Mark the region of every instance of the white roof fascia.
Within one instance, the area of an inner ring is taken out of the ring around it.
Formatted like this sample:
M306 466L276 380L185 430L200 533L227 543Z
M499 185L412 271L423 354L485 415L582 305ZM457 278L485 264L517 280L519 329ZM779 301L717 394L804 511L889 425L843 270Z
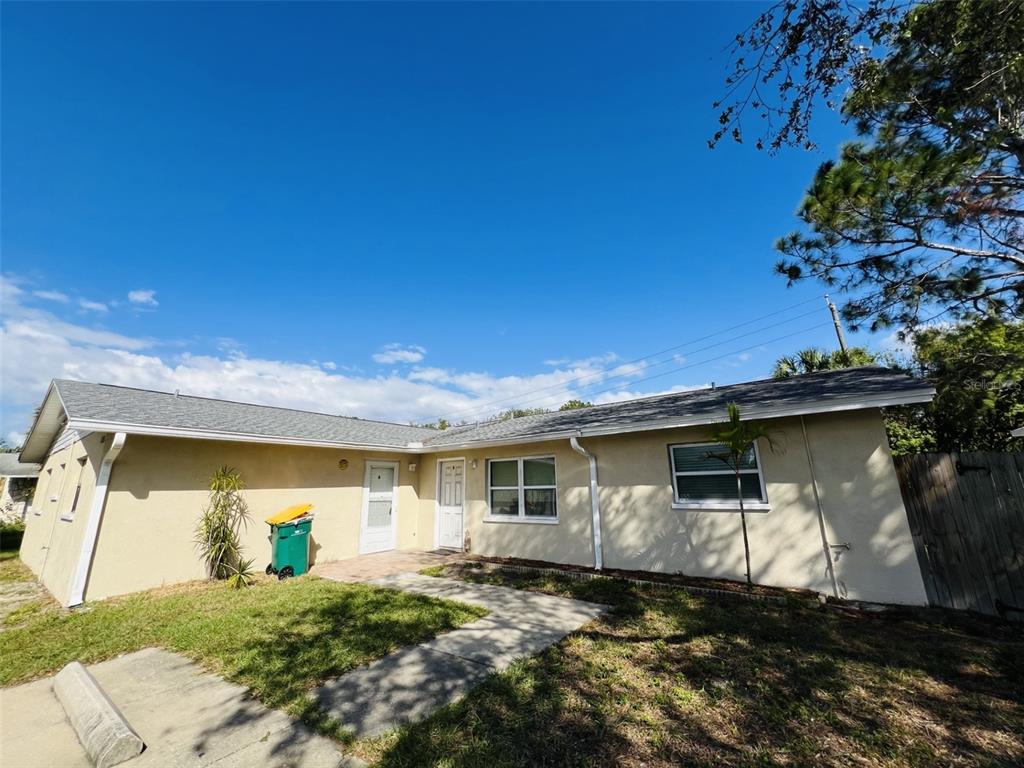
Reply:
M724 422L722 415L705 415L683 419L667 419L638 422L632 425L571 429L543 434L456 443L448 443L436 446L427 444L422 450L426 453L434 453L452 450L552 441L574 437L593 437L709 425ZM934 388L926 388L913 393L897 396L878 396L871 398L854 398L834 401L827 406L812 404L802 407L790 407L756 411L748 410L748 419L757 420L876 408L929 402L935 394Z
M622 425L562 430L556 432L433 445L420 442L412 442L401 445L391 444L384 445L312 440L297 438L146 425L79 419L70 419L67 424L68 429L99 432L125 432L129 434L252 443L287 445L412 454L427 453L439 453L468 448L481 448L552 441L577 437L591 437L707 425L722 422L722 414L705 414L697 417L666 419L637 422L627 426ZM850 398L834 401L826 405L812 403L802 406L762 410L748 409L749 418L758 420L904 405L931 401L936 391L930 387L910 393L894 396L881 395L870 398Z
M68 422L69 428L99 432L124 432L128 434L239 442L333 448L385 452L412 453L421 453L422 449L409 447L409 445L385 445L311 440L300 438L214 431L197 429L119 423L82 419L73 419Z

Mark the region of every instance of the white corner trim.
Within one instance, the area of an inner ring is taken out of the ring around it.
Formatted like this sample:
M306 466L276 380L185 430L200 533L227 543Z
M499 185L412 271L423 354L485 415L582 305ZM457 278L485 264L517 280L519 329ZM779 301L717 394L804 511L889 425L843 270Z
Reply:
M120 431L114 435L110 446L103 458L97 475L96 482L83 536L82 545L76 569L73 575L67 606L73 607L83 603L86 584L91 566L104 506L106 500L111 469L122 449L126 440L126 433Z

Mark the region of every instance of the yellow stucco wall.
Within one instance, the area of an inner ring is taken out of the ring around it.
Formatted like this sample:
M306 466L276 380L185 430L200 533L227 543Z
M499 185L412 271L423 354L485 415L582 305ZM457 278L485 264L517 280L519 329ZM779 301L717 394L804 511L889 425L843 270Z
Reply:
M417 456L312 448L151 437L129 435L121 454L113 468L103 522L85 597L91 600L203 577L205 572L193 544L195 523L208 499L207 480L219 466L226 464L238 470L246 484L245 496L253 519L241 537L246 556L255 557L255 567L263 569L270 559L269 527L262 520L272 513L296 503L314 503L311 556L316 563L358 555L365 460L380 459L399 461L399 491L397 505L397 547L417 547L416 519L417 515L416 477L407 467ZM344 471L337 466L342 457L350 463Z
M904 508L879 412L858 411L805 417L829 543L850 545L849 550L841 550L834 564L842 598L923 605L926 598ZM745 578L740 515L735 511L673 509L667 446L673 443L697 442L708 439L705 427L585 440L584 444L599 456L605 564L609 567L739 579ZM777 450L759 446L770 510L747 513L753 579L758 583L831 592L805 445L798 418L768 421Z
M111 475L109 494L85 598L95 599L203 577L204 571L193 544L195 522L208 498L207 480L224 463L241 471L253 520L243 536L243 545L261 569L270 559L265 516L294 503L314 503L313 559L323 562L358 555L365 464L368 459L396 460L400 465L396 547L428 549L434 547L438 459L465 458L465 530L472 553L591 566L593 559L588 461L571 449L568 440L433 454L412 455L137 436L129 435ZM805 417L830 543L850 545L839 552L835 568L843 597L919 605L927 601L879 412L870 410ZM739 515L732 510L674 510L667 445L707 439L705 427L583 439L583 444L598 456L605 567L741 579L744 571ZM799 418L769 421L779 450L760 449L770 509L747 513L753 576L760 583L831 591ZM33 504L42 514L30 514L21 556L58 598L65 601L77 559L96 472L110 437L94 434L47 459ZM487 520L486 459L554 455L557 480L558 523L546 524ZM86 457L78 513L71 523L58 520L71 504L79 457ZM337 467L343 457L350 463L345 471Z
M466 457L466 527L473 553L593 566L588 463L564 441L424 456L420 483L420 541L433 541L438 457ZM902 500L879 411L867 410L805 417L829 543L850 545L849 550L838 550L835 568L842 598L924 605L926 598ZM699 427L582 439L582 445L598 456L604 567L742 580L745 572L740 517L737 511L674 509L668 450L669 444L706 441L709 429ZM777 451L759 446L770 510L747 512L753 578L758 583L831 592L806 450L798 417L769 421ZM556 456L559 525L486 521L486 459L541 454Z
M592 565L593 557L588 465L584 459L572 450L567 440L478 450L423 455L419 491L421 505L420 524L421 540L433 546L437 489L437 466L439 460L463 456L466 460L464 525L472 553L490 556L507 556L551 562ZM486 476L486 459L554 455L556 471L558 524L526 522L487 521ZM472 463L475 458L477 465L474 470Z
M81 548L82 538L89 508L94 494L95 480L103 456L109 444L109 436L91 434L67 447L50 455L45 462L26 519L26 528L20 551L21 559L60 602L66 603ZM77 505L72 513L76 488L81 484Z

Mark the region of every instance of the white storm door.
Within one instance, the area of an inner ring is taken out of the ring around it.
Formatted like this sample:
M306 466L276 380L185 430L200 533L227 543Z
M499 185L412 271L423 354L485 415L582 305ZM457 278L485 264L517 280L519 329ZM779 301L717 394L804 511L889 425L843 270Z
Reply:
M363 554L395 549L396 525L395 504L397 493L398 462L372 461L367 463L364 484L363 502L360 531L360 553Z
M439 524L438 543L440 547L459 549L463 549L463 511L464 503L463 486L464 464L463 460L440 462L439 512Z

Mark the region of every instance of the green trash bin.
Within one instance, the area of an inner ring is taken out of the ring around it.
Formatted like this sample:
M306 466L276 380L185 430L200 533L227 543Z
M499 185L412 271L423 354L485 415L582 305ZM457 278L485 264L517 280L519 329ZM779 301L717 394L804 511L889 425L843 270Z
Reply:
M309 538L313 517L308 515L287 522L272 524L270 538L272 550L272 559L266 570L268 575L275 574L281 579L304 574L308 571Z

